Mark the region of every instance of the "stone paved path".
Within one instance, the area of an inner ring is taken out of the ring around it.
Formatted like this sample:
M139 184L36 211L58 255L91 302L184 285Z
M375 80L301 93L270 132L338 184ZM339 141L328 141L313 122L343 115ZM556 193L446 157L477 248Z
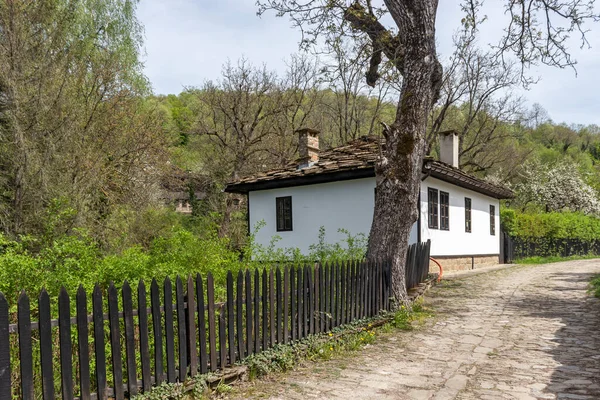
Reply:
M290 373L247 384L234 394L233 398L314 399L545 399L600 399L600 301L586 294L587 283L592 273L600 273L600 260L566 262L533 267L519 267L451 280L429 291L425 302L434 308L437 315L424 328L410 332L395 332L350 357L304 365Z

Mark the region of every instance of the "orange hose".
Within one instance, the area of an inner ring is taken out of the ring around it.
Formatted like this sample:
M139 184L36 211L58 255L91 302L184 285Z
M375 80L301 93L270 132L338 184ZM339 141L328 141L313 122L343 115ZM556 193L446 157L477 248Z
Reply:
M442 278L443 274L443 270L442 266L437 260L432 257L430 257L430 260L434 262L439 268L439 275L437 281L440 282Z

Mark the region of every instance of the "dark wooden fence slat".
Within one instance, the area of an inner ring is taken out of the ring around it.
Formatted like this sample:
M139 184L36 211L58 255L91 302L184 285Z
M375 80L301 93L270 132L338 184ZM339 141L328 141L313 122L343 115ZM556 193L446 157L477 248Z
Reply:
M0 293L0 398L5 399L11 399L11 377L10 356L9 323L9 310L8 303L3 293Z
M382 270L382 266L381 259L377 264L377 304L376 313L378 314L381 309L383 308L381 302L383 297L382 294L382 273L381 275Z
M353 262L348 263L349 272L348 277L349 286L348 284L348 322L354 321L354 289L355 291L354 282L354 277L355 279L354 273L356 265L356 262L352 261Z
M379 262L378 260L374 263L374 267L372 272L373 280L372 306L372 316L376 315L377 311L378 292L378 268Z
M61 374L61 381L62 395L63 399L72 399L74 396L73 378L72 355L71 329L70 308L70 299L66 290L63 286L59 293L58 303L59 327L59 340L60 352Z
M347 281L346 277L347 273L347 265L344 261L340 267L341 271L340 282L341 280L340 291L340 320L341 325L346 323L346 312L347 306L346 299Z
M298 322L298 339L301 339L305 337L304 332L304 296L303 298L304 292L304 269L300 266L297 271L297 292L298 300L297 304Z
M198 374L198 355L197 346L196 323L196 311L195 290L193 278L189 274L187 281L186 296L187 300L186 317L186 329L187 347L190 370L190 374L192 377Z
M313 273L314 269L308 266L306 267L307 287L308 305L307 309L308 315L308 334L315 334L314 317L315 313L314 304L315 297Z
M126 357L127 379L127 385L130 397L133 395L137 394L137 381L136 366L135 343L134 332L132 295L131 288L127 280L125 281L122 287L122 298L124 322L125 334L125 349Z
M80 285L76 295L76 313L77 327L78 349L79 372L80 392L80 400L89 400L91 396L90 367L89 350L89 330L87 316L88 316L87 307L87 298L85 290L82 285ZM40 330L40 337L41 335L41 328Z
M283 291L283 343L287 345L289 338L289 323L288 325L289 318L289 301L290 283L289 268L287 265L284 269L283 286L284 284Z
M320 291L321 289L320 298L320 319L321 329L320 327L321 332L327 332L327 284L326 286L327 280L327 274L326 265L322 265L320 268Z
M276 280L276 331L277 343L281 344L283 342L282 319L282 275L279 266L276 270L275 278Z
M380 287L379 300L379 305L381 311L385 308L384 303L384 263L383 259L380 263L379 268L379 283Z
M54 400L54 385L52 351L52 346L53 340L52 336L51 317L50 299L47 291L43 288L38 299L39 318L40 362L41 370L42 390L43 400L50 399ZM88 370L89 372L89 363Z
M227 339L226 326L225 305L221 305L219 309L219 315L218 319L219 325L219 365L221 369L224 369L227 364Z
M348 312L348 322L353 322L356 318L356 301L357 286L356 288L357 279L356 275L359 262L356 260L354 260L349 263L348 278Z
M187 353L186 318L183 283L179 275L176 278L176 298L177 320L178 336L178 357L179 381L184 382L187 375L187 362L188 357Z
M356 275L355 277L356 281L354 285L355 289L354 298L354 318L359 319L361 318L360 311L360 304L361 286L362 278L361 280L362 267L364 263L364 260L356 264Z
M20 372L21 384L21 398L26 399L34 399L33 364L31 333L31 324L30 301L25 291L21 291L18 301L17 311L18 325L19 349ZM61 347L61 361L63 361L63 351ZM65 315L58 319L62 322ZM68 363L70 368L71 364L70 358ZM69 330L70 328L70 316L69 318ZM63 391L65 389L63 383ZM61 335L61 340L63 339Z
M352 306L351 302L352 288L352 261L348 261L345 263L346 275L346 292L344 297L346 305L345 308L345 319L346 323L350 323L352 320Z
M104 327L104 319L102 293L99 285L96 284L93 291L92 296L93 319L94 327L94 352L96 364L95 376L96 378L96 392L99 400L106 400L108 397L106 389L107 387L107 380L106 361L105 350Z
M260 274L257 268L254 272L254 296L253 300L254 302L254 325L253 323L254 331L254 349L255 353L260 352ZM266 299L261 300L266 302Z
M263 269L262 274L262 343L263 349L268 349L268 303L267 299L268 293L268 280L267 273L266 269Z
M341 302L342 298L341 297L341 270L339 262L335 264L335 321L336 327L341 325L341 311L342 307Z
M302 289L303 301L303 334L306 338L310 333L310 322L309 324L310 316L310 298L308 289L310 284L308 270L309 266L305 265L303 271L303 285Z
M113 376L114 397L118 400L124 399L123 378L122 356L120 338L120 325L118 311L118 298L117 291L113 283L111 281L108 292L109 329L110 333L111 352L111 356Z
M380 280L380 270L381 262L380 260L376 263L375 278L375 296L374 315L378 315L380 308L380 289L381 285Z
M336 268L336 264L332 262L331 267L331 280L330 284L331 288L331 300L330 298L331 303L330 308L331 306L331 329L335 328L337 325L337 321L336 304L337 306L336 298L337 292L336 287L337 279Z
M198 342L200 358L200 373L204 374L208 372L208 358L207 347L206 328L205 307L203 283L202 275L198 274L196 276L196 300L198 317Z
M314 314L313 316L315 325L314 330L315 333L321 333L320 323L321 325L321 320L320 316L321 316L320 310L321 304L321 296L320 275L321 269L320 265L316 265L314 269Z
M323 292L324 288L323 275L324 268L322 264L319 264L318 269L318 275L317 273L318 282L316 286L318 287L318 303L317 312L318 310L317 319L317 328L319 333L324 332L324 321L323 317L324 303L324 296Z
M325 331L329 331L331 328L330 320L331 322L331 282L330 267L329 263L326 262L324 272L324 307L324 327Z
M214 280L212 275L213 274L209 272L207 276L207 293L208 315L209 334L210 364L210 370L213 372L217 370L217 359L216 338L215 315L214 292Z
M378 271L377 269L378 277L378 282L377 303L377 313L383 309L383 302L382 304L383 296L383 285L382 264L381 260L378 264Z
M167 382L172 383L176 382L175 348L174 328L173 305L173 292L171 280L167 277L164 282L164 304L165 326L165 339L166 345L165 345L167 368Z
M274 346L276 341L275 320L275 304L274 273L272 269L269 272L269 317L270 339L270 346Z
M236 360L235 333L235 327L234 300L233 277L231 271L228 271L226 284L227 290L227 328L228 338L229 360L229 364L231 365L235 364Z
M360 267L363 263L358 261L354 267L354 319L359 319L359 305L360 285Z
M291 340L296 342L297 338L297 300L296 277L296 268L292 267L290 271L290 311L291 333Z
M363 265L361 276L361 318L365 318L367 314L367 272L371 261L366 261Z
M365 317L369 317L370 315L370 296L371 292L370 287L371 279L370 275L373 263L372 261L369 261L366 266L365 275Z
M241 360L245 357L244 334L243 336L244 329L243 322L243 286L244 280L242 271L239 271L238 273L236 285L236 324L237 334L238 356Z
M250 270L246 270L245 277L245 283L246 305L246 346L247 344L246 355L253 354L254 349L253 340L253 325L252 312L253 308L252 299L252 282Z
M159 287L156 279L153 279L151 283L151 309L153 325L154 343L154 365L155 381L156 385L160 385L164 380L163 351L162 319L162 315L160 309L161 304L160 299Z
M151 379L150 354L149 349L149 326L148 322L147 299L146 289L143 281L141 279L138 283L137 293L138 299L138 312L139 334L139 346L141 366L142 382L142 389L145 393L150 390L152 384Z
M382 262L382 308L383 310L387 310L387 303L388 299L387 294L387 259Z
M375 307L376 299L376 279L377 261L374 261L370 271L370 316L374 316Z
M375 291L375 277L376 265L376 261L373 261L369 270L369 317L373 316L374 305Z

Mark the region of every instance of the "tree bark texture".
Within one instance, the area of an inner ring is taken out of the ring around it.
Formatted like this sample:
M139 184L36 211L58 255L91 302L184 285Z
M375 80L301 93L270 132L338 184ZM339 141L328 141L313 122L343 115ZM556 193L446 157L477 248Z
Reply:
M398 306L407 302L407 295L405 283L405 265L410 231L418 216L418 204L422 164L426 148L426 134L427 118L440 92L442 73L442 68L436 56L435 39L435 18L437 7L437 0L386 0L385 3L399 28L397 54L401 55L396 61L397 66L403 75L403 79L395 122L390 126L384 128L385 143L382 147L380 157L376 165L376 190L374 216L369 238L368 255L369 259L385 259L391 261L392 281L392 293Z

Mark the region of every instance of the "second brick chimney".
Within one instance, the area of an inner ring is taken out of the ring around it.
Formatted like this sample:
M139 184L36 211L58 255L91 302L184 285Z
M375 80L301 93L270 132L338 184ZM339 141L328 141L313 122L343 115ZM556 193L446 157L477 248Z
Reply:
M298 148L299 156L299 168L303 168L311 165L319 161L319 131L309 128L301 128L296 131L299 135L299 144Z

